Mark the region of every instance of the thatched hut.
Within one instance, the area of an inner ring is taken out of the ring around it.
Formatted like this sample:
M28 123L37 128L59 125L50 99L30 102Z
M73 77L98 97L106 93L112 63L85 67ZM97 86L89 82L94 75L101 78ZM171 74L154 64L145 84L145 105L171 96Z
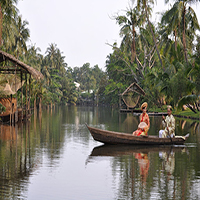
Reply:
M0 116L1 120L6 121L10 119L9 121L16 122L18 121L19 113L19 111L21 111L20 116L23 120L23 117L27 118L29 113L31 91L30 86L32 78L39 80L43 79L43 75L40 72L24 63L20 61L13 56L5 52L1 51L0 52L0 103L4 106L6 107L6 111L0 114ZM26 88L26 93L25 97L26 101L25 105L23 105L23 90L21 93L21 108L18 107L18 102L17 95L15 99L13 96L17 92L19 88L23 88L22 87L25 82ZM28 80L29 82L29 88L27 87L28 85ZM25 110L25 115L24 113Z
M145 93L144 90L136 83L135 82L131 84L119 97L119 106L121 110L123 106L126 110L134 109L137 105L142 94L144 97Z

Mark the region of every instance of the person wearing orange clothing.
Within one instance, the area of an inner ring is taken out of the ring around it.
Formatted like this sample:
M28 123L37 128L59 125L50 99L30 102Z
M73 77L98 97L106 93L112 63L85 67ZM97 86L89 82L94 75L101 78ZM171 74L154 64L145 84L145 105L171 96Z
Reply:
M141 153L138 153L134 154L136 159L138 159L139 169L140 167L140 173L141 179L144 184L146 183L146 180L148 176L148 169L149 171L150 162L148 158L148 154Z
M133 133L134 136L147 135L148 131L150 127L150 122L148 114L146 113L148 104L146 103L148 102L144 102L141 107L142 113L140 116L140 122L138 126L138 129L135 131Z

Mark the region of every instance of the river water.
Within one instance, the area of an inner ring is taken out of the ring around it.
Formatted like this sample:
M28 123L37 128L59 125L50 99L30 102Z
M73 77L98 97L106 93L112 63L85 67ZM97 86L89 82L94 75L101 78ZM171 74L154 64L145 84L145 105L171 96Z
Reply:
M37 199L46 200L65 199L70 200L85 199L89 200L120 199L200 199L200 167L199 163L200 153L200 126L198 121L186 121L182 119L176 119L176 134L183 135L190 133L190 137L184 146L166 147L144 147L118 146L114 145L108 146L94 140L87 129L85 123L94 127L121 132L126 132L130 133L137 128L139 117L129 113L120 113L116 110L106 107L86 107L65 106L46 109L41 112L35 112L32 116L30 122L11 127L7 125L0 125L0 199L24 199L33 200ZM149 135L156 135L161 127L161 117L150 117L151 126L149 131Z

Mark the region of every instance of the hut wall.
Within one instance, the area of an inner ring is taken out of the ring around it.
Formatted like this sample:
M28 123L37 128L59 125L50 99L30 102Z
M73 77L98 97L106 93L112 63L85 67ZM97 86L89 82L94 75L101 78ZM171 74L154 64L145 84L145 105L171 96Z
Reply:
M2 105L6 107L6 111L2 113L2 115L6 115L10 114L12 109L12 105L13 105L13 112L16 112L17 108L17 102L16 98L12 98L12 103L11 102L11 98L0 98L0 102Z
M16 136L15 132L16 134L15 127L13 126L5 125L1 125L0 128L0 134L1 132L0 136L0 140L5 141L12 140L16 140Z

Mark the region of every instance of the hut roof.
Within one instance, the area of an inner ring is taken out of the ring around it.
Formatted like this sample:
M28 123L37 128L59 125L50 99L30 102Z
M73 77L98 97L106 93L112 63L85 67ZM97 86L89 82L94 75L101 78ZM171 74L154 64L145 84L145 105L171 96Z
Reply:
M131 84L121 95L122 98L124 102L128 108L135 108L139 101L141 95L143 95L144 97L145 93L144 90L136 83L135 82Z
M136 83L135 82L131 84L121 95L123 96L124 95L130 91L136 92L142 95L145 95L145 93L143 89Z
M0 63L4 61L8 60L15 64L19 67L26 71L30 74L32 75L32 77L38 80L40 80L44 78L42 74L43 73L41 73L32 67L31 67L24 63L20 61L10 54L7 53L0 50Z

